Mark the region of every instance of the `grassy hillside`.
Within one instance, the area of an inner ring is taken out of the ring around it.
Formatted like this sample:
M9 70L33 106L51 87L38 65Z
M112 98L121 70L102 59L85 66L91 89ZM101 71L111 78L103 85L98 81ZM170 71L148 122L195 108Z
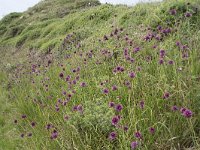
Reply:
M131 149L150 150L169 150L200 149L200 61L200 2L196 0L187 1L181 0L169 0L158 3L151 3L139 4L133 7L119 5L115 6L106 4L102 6L98 1L86 0L69 1L59 0L45 0L23 13L13 13L0 20L0 56L1 68L0 79L1 83L0 90L2 91L0 96L2 117L0 118L1 128L0 149L39 149L52 150L56 149L99 150L127 150Z

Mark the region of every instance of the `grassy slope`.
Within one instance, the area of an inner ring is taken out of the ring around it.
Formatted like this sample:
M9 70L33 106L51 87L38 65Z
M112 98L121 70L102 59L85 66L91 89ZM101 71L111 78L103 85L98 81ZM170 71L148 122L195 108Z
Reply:
M9 141L1 141L4 149L11 149L9 146L26 149L54 149L58 147L61 149L130 149L130 142L137 140L134 136L134 132L138 130L142 133L144 140L140 140L140 149L179 149L189 147L194 147L198 150L199 142L199 128L200 124L199 115L199 93L198 95L200 70L199 63L199 53L200 45L198 44L199 38L199 10L195 15L195 7L199 8L199 4L197 0L193 0L191 5L187 5L183 0L176 1L169 1L153 4L142 4L132 8L121 6L104 5L88 8L74 9L69 15L67 11L64 18L58 18L55 12L63 7L61 1L57 1L56 7L50 14L42 13L42 9L47 9L39 5L22 14L5 24L5 17L0 24L1 28L11 26L18 29L22 26L22 31L13 35L10 27L0 32L4 32L0 39L2 53L1 58L4 69L20 68L15 64L22 63L27 59L26 55L31 50L28 61L35 65L39 59L37 55L38 52L46 52L50 49L54 55L49 54L42 58L45 65L49 59L56 58L60 59L53 59L54 65L46 69L44 66L37 68L42 71L37 77L34 72L32 75L27 75L27 69L10 74L13 78L11 91L9 92L2 85L1 101L9 101L8 106L10 112L8 116L2 117L1 121L3 134ZM151 27L155 32L158 25L165 27L171 27L173 32L167 36L161 41L152 40L151 42L144 42L143 37L149 32L146 27ZM143 49L137 54L130 53L135 60L134 64L128 63L123 57L123 48L128 47L132 52L132 48L140 46ZM56 112L55 107L58 99L66 100L66 96L62 95L62 92L72 93L72 89L77 91L65 108L59 104L60 111ZM169 110L174 105L181 107L185 107L192 110L194 114L191 119L184 118L180 113ZM116 113L123 117L119 125L129 125L129 129L126 134L122 129L113 127L110 122L112 118ZM70 74L74 79L78 74L81 80L70 88L66 82L59 78L59 72L63 72L65 76ZM125 29L122 33L118 33L120 40L116 40L115 36L102 43L97 41L106 34L108 35L117 27L121 27ZM188 59L182 59L180 52L175 44L176 40L188 46L190 50ZM47 131L44 127L49 123L54 125L59 134L58 138L54 140L49 139L52 131ZM118 113L108 107L108 102L112 100L116 103L121 103L124 107L122 112ZM165 61L166 65L158 65L159 56L158 55L160 49L164 49L168 52ZM107 49L113 53L119 53L117 59L104 57L100 50ZM113 76L112 69L118 65L125 66L125 73ZM104 88L110 88L115 84L120 88L116 92L112 92L108 95L101 94ZM72 107L79 104L83 105L84 109L84 117L78 113L71 111ZM116 131L118 135L117 141L111 142L106 138L111 131ZM73 33L72 37L66 43L64 49L61 43L68 33ZM145 109L141 110L137 106L141 99L145 99ZM18 138L21 133L27 134L30 132L34 133L31 138L26 137L23 139ZM169 100L162 100L162 94L167 91L171 92ZM178 13L175 18L168 13L171 8L176 8ZM126 34L135 43L131 47L124 39ZM186 18L182 16L186 11L190 11L194 13L191 18ZM132 80L127 76L130 71L136 72L136 78ZM79 66L81 69L80 73L72 74L71 69ZM156 132L153 136L148 133L148 128L152 126L155 128ZM131 90L123 85L124 80L131 81ZM17 118L19 124L15 127L10 122ZM82 82L86 82L88 86L84 89L78 85ZM89 59L87 54L91 50L93 50L93 58ZM24 121L20 118L23 113L29 116ZM33 120L38 124L33 129L30 124ZM174 60L175 64L170 66L166 63L170 60ZM64 121L63 116L67 114L70 118L69 121ZM73 56L63 61L63 57L69 54ZM100 86L99 83L109 80L107 84ZM146 61L147 57L153 57L151 62ZM77 49L77 43L81 43L82 47ZM95 63L98 59L102 64L98 65ZM137 71L137 67L141 67L143 71ZM1 80L5 79L5 75L1 75ZM156 49L151 48L154 45L158 45ZM84 58L88 60L84 66ZM15 75L23 77L20 80ZM13 133L14 127L18 129ZM182 71L176 71L181 67ZM24 76L21 72L26 72ZM121 95L121 99L116 98ZM82 53L83 57L78 56ZM60 67L61 62L64 66ZM28 25L32 19L31 25ZM3 113L7 112L1 109ZM70 51L65 50L67 47ZM71 53L76 51L76 54ZM23 22L19 24L16 22Z

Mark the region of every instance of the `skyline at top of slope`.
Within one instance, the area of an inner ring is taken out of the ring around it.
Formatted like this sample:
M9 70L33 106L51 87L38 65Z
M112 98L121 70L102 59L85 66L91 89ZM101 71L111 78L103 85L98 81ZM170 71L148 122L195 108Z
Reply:
M0 6L0 19L1 19L8 14L14 12L22 12L26 10L30 7L34 6L36 4L42 0L20 0L20 4L18 0L0 0L1 5ZM98 0L102 3L120 4L134 5L139 2L144 2L157 1L161 1L159 0Z

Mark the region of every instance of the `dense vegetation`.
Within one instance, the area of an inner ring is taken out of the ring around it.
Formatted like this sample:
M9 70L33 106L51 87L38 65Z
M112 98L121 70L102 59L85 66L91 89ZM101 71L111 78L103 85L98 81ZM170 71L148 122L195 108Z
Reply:
M48 149L109 150L113 149L120 150L132 149L151 150L192 149L196 150L200 149L200 45L200 4L199 0L193 0L189 3L183 0L168 0L158 3L145 3L131 7L120 5L101 4L95 0L45 0L23 13L12 13L4 17L0 22L0 60L1 64L0 83L0 110L1 114L0 119L0 149L44 149Z

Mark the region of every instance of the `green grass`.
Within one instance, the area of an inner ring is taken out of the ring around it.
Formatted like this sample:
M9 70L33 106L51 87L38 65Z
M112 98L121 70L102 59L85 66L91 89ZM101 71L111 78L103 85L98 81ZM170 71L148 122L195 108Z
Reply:
M99 3L94 1L94 6L87 7L84 1L66 2L60 0L54 1L55 6L49 14L43 12L49 10L51 0L45 0L22 14L14 13L7 16L0 22L0 32L5 34L0 35L1 65L2 71L0 78L1 84L0 88L1 114L1 132L0 149L39 149L52 150L56 149L101 150L129 150L132 141L138 141L138 150L169 150L200 149L200 96L199 92L200 86L200 53L199 34L200 12L199 8L200 4L198 0L192 0L189 6L185 0L176 1L171 0L158 3L139 4L133 7L129 7L121 5L95 5ZM150 32L157 33L158 24L165 28L171 28L172 32L158 41L154 38L148 42L143 39ZM184 117L179 110L175 111L170 110L175 104L179 109L183 107L190 110L194 113L191 118ZM122 111L118 112L113 108L109 108L109 101L123 106ZM112 125L111 120L115 115L120 115L121 119L117 127ZM132 64L124 58L124 48L128 48L129 56L135 60ZM159 53L162 49L166 52L163 65L158 64L160 59ZM176 45L177 40L188 46L188 50L180 50ZM125 72L114 74L113 69L118 66L124 66ZM65 79L67 75L71 76L71 83L78 76L77 83L70 85ZM112 141L107 138L112 131L117 133L116 139ZM83 112L73 111L74 106L83 106ZM140 131L143 139L138 139L133 135L136 131ZM50 139L53 130L57 130L58 138ZM119 31L116 36L109 37L112 31L113 35L116 28L124 31ZM177 13L174 17L168 13L172 9L176 9ZM133 79L128 76L132 70L137 75ZM163 94L168 91L170 95L168 99L163 99ZM149 132L150 126L156 129L154 135ZM125 40L126 36L133 41L132 46ZM141 47L140 51L136 53L132 52L135 47ZM181 58L184 52L188 52L189 58ZM183 15L189 11L193 16L188 18ZM73 74L72 70L80 66L80 71ZM69 98L68 94L73 95L64 107L63 103ZM140 109L140 103L143 99L145 109ZM34 73L32 66L41 64ZM108 50L111 54L103 55L102 50ZM46 130L47 124L53 125L52 129ZM86 87L80 87L81 82L86 82ZM112 91L113 84L117 86L118 90ZM109 94L104 94L103 89L109 89ZM123 129L124 125L129 127L127 133ZM25 20L20 24L15 25L20 21L20 17ZM60 73L64 73L64 79L59 77ZM103 39L105 34L108 38L107 42ZM173 66L167 63L173 59ZM32 122L36 123L35 127L30 126ZM17 124L13 123L15 119L19 120ZM32 137L28 137L28 133L32 133ZM51 60L51 64L47 67L49 60ZM63 11L66 6L70 9ZM129 87L125 84L129 80ZM20 118L25 114L27 118ZM69 120L63 119L67 115ZM30 14L30 18L25 17ZM158 47L153 48L154 44ZM72 57L67 58L68 54ZM25 135L22 139L21 134ZM27 26L31 19L31 23Z

